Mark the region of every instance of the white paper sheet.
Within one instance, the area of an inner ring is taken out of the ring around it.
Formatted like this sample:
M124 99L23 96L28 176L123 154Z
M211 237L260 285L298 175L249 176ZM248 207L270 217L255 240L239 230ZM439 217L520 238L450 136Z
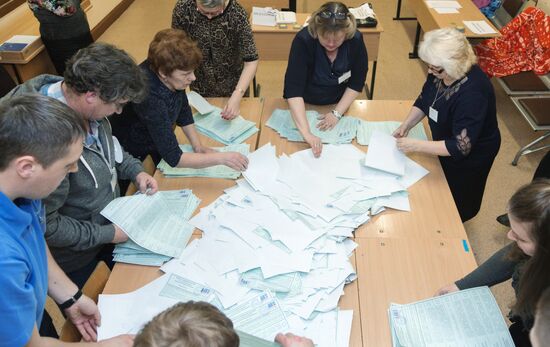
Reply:
M373 168L401 176L405 173L405 168L406 158L405 154L397 149L396 140L393 136L376 131L372 135L367 153L365 159L364 165Z

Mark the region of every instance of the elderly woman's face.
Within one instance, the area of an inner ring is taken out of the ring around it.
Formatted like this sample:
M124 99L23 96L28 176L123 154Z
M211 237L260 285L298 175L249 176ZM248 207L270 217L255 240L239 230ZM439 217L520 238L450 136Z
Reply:
M327 53L335 52L343 43L345 41L346 35L345 31L338 31L336 32L330 32L323 35L318 35L319 42L325 49Z
M179 90L177 91L185 90L192 82L196 80L196 78L194 74L194 70L187 71L181 70L176 69L169 75L162 76L162 80L167 87L172 90Z
M435 66L426 62L424 62L428 69L428 73L430 73L434 75L436 77L440 79L444 78L446 75L444 68L443 68L439 66Z

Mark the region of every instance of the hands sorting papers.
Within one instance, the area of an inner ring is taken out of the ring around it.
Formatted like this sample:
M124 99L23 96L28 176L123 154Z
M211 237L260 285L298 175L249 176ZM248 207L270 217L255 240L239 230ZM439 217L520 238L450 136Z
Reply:
M391 332L394 347L409 346L451 346L464 347L477 346L514 347L513 342L501 312L491 292L487 286L464 290L404 305L391 304L388 311Z
M130 240L122 244L117 245L114 252L114 260L124 262L145 265L160 265L172 257L179 256L190 238L193 228L187 221L201 201L189 190L177 190L175 191L161 191L151 196L143 194L118 198L114 200L101 211L102 215L121 228L129 236Z
M319 113L315 111L306 111L306 115L312 134L320 138L323 143L336 144L350 143L355 138L360 120L351 116L346 116L341 118L333 129L328 131L320 131L317 127ZM266 125L278 132L280 136L286 138L290 141L301 142L305 141L296 127L289 110L284 110L276 109L266 123Z
M241 116L238 116L234 119L230 121L224 120L221 116L221 109L210 104L201 96L195 92L191 92L187 94L189 102L198 112L194 115L197 131L219 142L227 145L234 144L238 144L244 142L245 140L259 131L254 122L246 120Z
M369 145L371 137L374 132L381 132L390 135L401 125L401 122L391 121L367 121L361 120L357 132L357 142L361 145ZM410 130L407 137L409 137L421 140L428 140L422 123L419 123Z
M216 178L237 179L242 173L224 165L217 165L205 168L198 169L190 168L173 168L168 163L163 160L161 160L157 166L158 169L162 171L165 176L170 177L207 177ZM238 152L246 156L249 154L249 144L235 144L222 147L213 148L217 151L222 152ZM179 145L183 152L193 152L192 146L187 144L185 145Z

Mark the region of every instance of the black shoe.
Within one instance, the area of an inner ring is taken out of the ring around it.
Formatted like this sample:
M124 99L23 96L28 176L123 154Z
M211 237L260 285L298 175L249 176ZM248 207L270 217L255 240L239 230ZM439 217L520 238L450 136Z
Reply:
M497 222L504 226L509 227L510 227L510 223L509 218L507 214L502 214L504 215L501 215L496 218Z

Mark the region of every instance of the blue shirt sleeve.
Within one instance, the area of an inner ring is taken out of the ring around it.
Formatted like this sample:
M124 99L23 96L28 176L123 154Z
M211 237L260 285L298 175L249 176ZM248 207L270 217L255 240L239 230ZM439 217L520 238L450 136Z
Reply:
M287 99L295 97L303 97L308 78L308 67L307 60L312 53L308 52L307 45L298 33L293 40L290 51L284 83L284 90L283 97Z
M453 138L445 139L445 145L450 154L453 159L458 160L468 156L475 145L483 129L488 106L488 101L487 97L477 90L472 92L467 92L461 95L453 110L452 127Z
M351 75L350 79L348 83L348 87L360 93L365 85L366 76L368 69L368 56L366 48L361 33L357 31L351 42L351 50L353 58L351 69Z
M0 295L0 305L1 309L0 320L0 347L25 346L30 339L37 317L37 301L34 293L34 289L27 281L27 277L31 276L29 267L24 260L16 256L9 255L18 253L14 251L10 251L9 246L4 245L2 251L4 254L0 259L0 287L2 291L2 295Z
M165 101L151 90L147 98L140 104L133 104L134 111L140 119L146 126L150 136L159 154L170 166L174 167L178 164L182 154L183 153L180 148L175 134L173 128L173 118L168 114L170 111Z

